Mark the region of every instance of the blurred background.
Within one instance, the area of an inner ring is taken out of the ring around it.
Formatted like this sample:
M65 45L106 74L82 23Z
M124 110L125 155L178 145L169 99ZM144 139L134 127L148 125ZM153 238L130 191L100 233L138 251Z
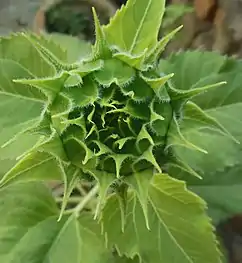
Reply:
M216 50L224 54L242 56L242 0L167 0L167 9L161 30L161 34L180 24L184 25L182 32L169 46L166 53L182 49L197 49ZM74 35L89 41L93 41L93 29L92 16L90 6L95 6L100 18L103 23L107 22L109 18L115 11L119 7L127 1L123 0L0 0L0 34L6 34L12 31L17 31L23 28L27 28L39 32L43 31L69 34Z
M213 51L217 51L223 54L240 58L242 57L242 0L167 0L167 6L160 32L160 37L183 23L184 28L168 46L164 54L166 56L173 52L190 49L199 49ZM125 3L125 0L0 0L0 35L6 35L12 32L23 30L31 30L38 34L42 32L50 33L58 35L63 34L70 35L78 37L81 41L93 43L94 37L94 30L91 7L94 6L102 23L107 23L109 19L121 5ZM217 231L225 246L231 259L228 259L229 263L242 263L242 215L236 215L225 222L221 222L217 227Z

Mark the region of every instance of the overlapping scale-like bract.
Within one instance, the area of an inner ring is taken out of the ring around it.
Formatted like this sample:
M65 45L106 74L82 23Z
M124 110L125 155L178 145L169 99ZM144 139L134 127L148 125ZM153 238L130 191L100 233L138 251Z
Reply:
M162 156L166 143L168 130L173 114L170 99L166 101L161 98L159 94L167 93L167 86L162 84L155 89L149 82L153 80L144 78L139 71L134 69L123 62L116 59L103 61L104 66L98 70L85 76L81 85L77 87L71 87L65 93L72 94L74 89L82 95L89 94L90 99L83 103L83 100L73 102L77 107L73 112L69 114L68 120L71 125L66 128L62 135L66 150L71 160L77 164L83 166L84 171L89 169L89 163L92 163L91 167L100 170L115 174L118 177L128 175L134 172L153 167L160 172ZM75 152L74 160L72 160L73 143L77 144L76 149L79 153L80 159L76 160L77 152ZM90 81L92 84L92 90L90 87Z

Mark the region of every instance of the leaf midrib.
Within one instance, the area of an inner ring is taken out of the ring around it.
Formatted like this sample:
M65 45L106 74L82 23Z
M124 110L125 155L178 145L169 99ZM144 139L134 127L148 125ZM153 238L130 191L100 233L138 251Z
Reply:
M149 0L149 2L146 8L143 16L135 35L131 46L129 52L132 53L135 47L136 43L137 40L139 36L142 29L142 27L146 18L151 5L151 1L153 0Z
M1 90L0 91L0 95L2 94L6 96L14 97L19 98L26 100L28 100L36 102L43 104L44 104L44 100L32 98L33 97L27 97L16 93L12 93L4 92Z
M188 262L193 263L194 263L194 262L190 257L185 251L175 238L170 231L163 220L160 216L158 212L157 211L156 207L152 201L152 200L149 196L149 200L151 204L156 215L159 219L164 228L175 244L179 248L183 255L187 258ZM165 194L164 191L163 194Z
M25 169L20 171L21 172L16 173L14 177L16 177L26 172L30 171L30 170L39 166L50 161L54 160L56 158L54 157L50 157L46 159L41 161L41 162L36 163L30 166L27 166L29 167ZM9 172L10 174L12 171L11 169ZM15 169L15 167L13 167L13 171Z
M4 91L1 89L0 90L0 94L3 94L9 96L25 99L25 100L29 100L43 103L45 101L43 100L34 98L26 96L21 95L17 93L13 93ZM17 65L28 73L31 77L35 78L37 77L33 74L26 68L21 64L20 63L13 60L12 59L0 58L0 62L3 61L11 61L13 63ZM5 72L4 70L3 73ZM7 77L6 79L8 79ZM45 95L44 93L43 95Z
M10 251L10 253L8 253L8 259L11 259L7 262L12 262L11 258L13 257L11 255L15 255L15 253L13 254L13 251L24 238L32 229L33 228L34 228L41 224L45 221L49 219L54 218L57 216L55 215L51 215L53 216L48 216L48 217L44 219L39 221L34 225L26 229L28 230L24 233L24 234L19 240L12 248ZM55 238L54 236L53 241Z

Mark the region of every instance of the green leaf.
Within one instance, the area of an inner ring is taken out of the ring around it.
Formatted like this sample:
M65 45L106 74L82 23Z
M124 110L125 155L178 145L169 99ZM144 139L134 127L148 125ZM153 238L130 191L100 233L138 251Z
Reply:
M88 105L91 105L97 100L98 96L98 87L97 83L88 76L83 79L83 85L81 86L72 87L65 92L72 100L73 106L78 107L84 107Z
M31 149L36 145L36 142L40 140L40 136L35 134L23 134L19 135L17 140L15 140L6 147L1 147L0 150L0 159L15 159L17 160L18 159L27 152Z
M24 33L18 33L20 34L15 34L8 38L0 38L0 58L8 59L20 64L23 67L32 74L37 77L42 77L53 76L55 73L54 67L48 62L38 50L36 46L30 41L28 39Z
M188 90L194 88L195 84L199 83L202 79L214 76L216 74L219 72L227 58L215 52L187 51L180 53L171 55L168 59L168 63L164 63L161 59L159 67L159 72L168 74L170 73L174 73L174 77L172 79L172 83L175 88L181 90ZM216 83L220 81L215 81L213 80L205 84L208 85ZM199 84L199 88L206 85ZM225 81L224 79L221 81ZM198 85L195 86L198 87Z
M186 138L182 133L180 128L178 122L175 117L174 117L171 123L169 132L168 136L167 145L167 149L172 146L174 149L174 145L176 147L182 147L201 152L207 154L208 152L204 149L200 147L191 141Z
M24 98L27 100L32 100L41 102L46 100L46 98L39 88L28 87L27 85L23 85L19 84L16 83L15 79L26 78L32 78L33 76L32 74L18 63L9 59L0 59L0 77L1 81L0 86L0 93L3 94L7 94L10 96L14 96ZM25 84L27 83L22 83Z
M216 225L222 221L232 217L237 214L241 213L242 209L242 202L240 191L241 193L242 185L241 175L242 169L241 162L232 166L227 166L227 168L222 169L218 171L204 171L202 180L196 180L195 178L191 177L184 171L180 171L176 169L170 168L168 172L180 179L186 179L187 182L190 189L196 193L207 202L208 206L208 214L213 220L214 225Z
M25 152L26 152L35 145L39 138L39 135L22 134L18 136L18 140L16 140L9 144L8 147L0 148L0 179L17 163L17 158L23 154Z
M154 148L154 146L150 146L147 150L146 149L140 157L139 157L135 163L135 164L142 160L144 160L148 162L159 172L161 172L161 170L160 166L157 161L155 157L153 152Z
M37 143L30 149L21 156L18 157L19 160L22 157L35 152L44 152L48 153L52 155L57 159L59 159L63 161L64 162L68 163L68 159L65 152L64 147L62 143L61 139L59 135L56 131L57 130L53 130L51 135L48 137L41 137Z
M5 174L16 164L16 160L12 159L1 159L0 162L0 181L4 175Z
M155 47L150 53L147 58L146 61L152 64L156 63L158 60L161 54L164 50L167 45L173 38L177 33L178 32L183 28L183 26L179 26L179 27L175 29L168 34L166 35L159 41Z
M173 147L173 154L179 158L184 163L188 164L202 176L211 173L222 170L227 167L235 165L240 162L240 150L241 146L235 144L235 142L242 142L241 123L242 96L240 83L242 80L240 72L241 70L241 62L237 62L231 58L229 59L216 53L192 51L173 55L166 64L161 62L160 66L166 73L173 72L175 74L172 80L175 88L188 91L223 81L227 81L227 85L216 87L192 99L204 112L199 111L193 107L193 112L187 110L190 104L184 107L185 111L182 118L179 122L179 126L182 136L188 141L207 151L207 156L198 152L189 151L179 146ZM213 125L220 126L220 130L217 128ZM226 137L221 135L221 132L226 135Z
M102 58L111 58L112 56L111 52L108 46L105 35L104 34L103 29L101 25L96 12L94 8L92 8L93 15L94 19L95 29L96 40L94 45L93 48L93 59Z
M145 171L138 173L137 172L132 175L133 176L128 178L124 181L131 186L136 193L137 197L138 198L144 214L147 229L149 229L150 231L148 208L148 207L149 187L153 172L152 170L145 170Z
M148 212L150 227L150 231L146 227L143 212L141 207L138 203L136 194L132 191L129 192L127 203L127 217L124 232L121 229L121 218L118 200L116 194L110 197L103 211L103 223L104 231L107 235L108 245L111 247L115 244L120 254L132 258L136 255L140 257L145 263L162 262L187 262L202 263L207 262L216 263L220 263L220 255L216 246L215 236L209 219L205 213L205 205L203 201L195 195L186 190L184 183L176 180L164 174L159 174L154 177L152 182L148 187Z
M63 180L63 174L59 166L57 161L54 156L49 154L45 152L35 152L29 154L20 160L11 170L7 172L1 180L0 185L11 184L15 182L28 181L39 181L37 180L44 181Z
M110 159L114 159L113 160L115 164L116 176L119 180L120 176L120 172L121 168L122 167L124 162L128 159L132 157L132 155L128 154L112 154L111 156L110 154Z
M102 171L94 170L92 172L93 177L95 177L98 182L99 186L99 193L98 202L96 208L95 215L95 219L99 217L104 205L105 205L108 193L109 188L110 190L111 185L115 183L117 179L114 174L110 174L106 172Z
M68 77L68 73L67 72L63 72L59 75L54 77L49 78L37 79L20 79L20 78L14 81L16 83L20 83L36 87L38 89L49 97L52 102L61 90L63 88L64 84Z
M140 147L140 143L144 140L147 140L148 141L150 145L154 146L154 142L153 139L150 134L147 130L147 128L143 125L141 129L140 130L139 134L137 136L136 142L136 146L139 152L142 152Z
M189 164L189 166L199 173L200 176L202 177L208 173L212 173L216 171L222 171L224 168L233 166L241 162L240 153L241 149L240 145L236 144L227 137L216 133L209 132L194 130L184 135L191 143L195 143L198 147L207 150L207 155L201 152L195 151L191 151L190 149L178 146L173 147L173 154L179 158L183 162Z
M83 77L91 73L102 69L104 65L104 61L100 59L98 59L94 61L85 61L81 63L79 63L77 69L70 71L71 74L77 74L81 77Z
M0 59L0 77L1 81L0 86L0 145L7 144L19 134L30 128L38 124L41 119L41 116L44 108L44 104L47 99L43 93L39 90L35 88L25 85L19 83L15 83L11 80L18 78L28 78L32 77L31 73L25 69L19 64L11 60L5 59Z
M66 221L62 227L59 227L59 231L55 234L54 238L47 243L48 245L45 251L41 261L35 261L37 262L66 263L64 262L83 263L88 262L92 263L101 262L105 262L109 259L110 255L106 249L104 239L101 235L101 229L97 222L93 220L92 215L83 213L78 219L74 216L70 216ZM36 253L41 259L40 248L39 247L37 251L32 251ZM39 227L39 231L43 231L43 227ZM32 235L29 235L29 239L33 237L34 232ZM95 253L93 253L93 248L95 248Z
M66 93L60 93L58 94L53 102L50 107L51 114L52 118L64 117L71 112L71 111L74 107L72 99L69 93L65 92Z
M135 70L121 61L116 59L110 59L104 61L104 65L102 69L100 71L94 72L94 77L97 82L102 85L108 87L113 83L117 84L118 86L122 86L131 82L135 76Z
M130 96L133 100L138 101L145 101L153 97L154 93L152 89L143 79L138 77L139 78L135 78L133 82L128 85L125 85L121 87L121 92L125 95Z
M239 192L241 189L240 175L241 151L241 145L235 144L229 137L225 137L212 130L205 127L209 122L204 123L201 117L197 116L195 110L192 114L185 110L183 122L181 122L181 129L185 137L190 141L207 150L208 154L204 155L188 151L179 147L173 150L177 156L182 159L184 163L189 163L191 167L201 175L204 180L197 180L191 177L185 172L178 171L170 167L169 173L178 178L185 179L188 183L190 188L204 198L208 204L209 208L209 214L212 218L215 224L237 213L240 213L242 208ZM241 78L240 70L241 64L239 62L231 69L227 65L227 61L220 71L215 75L205 77L195 84L194 87L222 80L226 80L228 84L224 86L214 89L207 93L201 95L194 100L205 112L205 114L217 122L237 140L241 143L242 141L241 125L242 121L241 114L242 107L241 84L240 86ZM225 72L230 69L233 72ZM229 62L233 62L231 58Z
M185 105L184 110L184 112L186 124L190 127L197 125L201 129L202 127L207 128L214 130L220 131L223 135L227 136L230 138L235 140L235 142L238 142L226 129L223 125L218 122L217 119L210 116L198 106L194 103L193 102L189 102ZM189 124L189 120L191 121Z
M14 250L18 244L27 233L30 228L33 228L47 218L54 217L58 210L54 201L46 187L39 183L35 183L25 183L17 184L6 187L0 189L0 213L5 216L0 217L0 261L8 263L14 258ZM26 248L30 248L31 243L33 247L38 242L44 241L40 239L41 235L40 234L33 244L33 238L30 243L26 244ZM22 262L20 253L18 259L16 262ZM48 229L45 229L44 233L48 234Z
M149 67L151 65L144 65L146 54L146 50L141 53L137 55L130 55L129 53L121 52L117 52L112 56L122 61L130 66L139 70L143 70L146 71Z
M71 162L78 167L83 169L85 173L86 172L89 172L90 167L92 170L96 165L96 157L92 151L85 144L79 136L79 138L72 135L69 135L64 141L65 145L65 149L68 157Z
M148 104L145 102L135 102L135 101L130 99L127 103L127 104L123 109L119 109L111 110L108 112L106 113L123 112L132 116L135 118L146 120L150 119L149 118L149 111L147 110L148 108ZM128 122L127 120L126 122Z
M7 263L17 263L21 262L30 263L64 263L68 262L77 263L91 262L89 263L107 262L110 257L110 253L105 249L105 242L101 235L101 230L99 225L92 218L89 214L82 213L79 218L72 215L69 218L65 216L60 222L57 222L58 211L54 201L50 194L41 184L32 183L26 184L18 184L0 190L0 199L5 201L0 203L0 212L6 216L0 218L0 261ZM95 253L92 252L95 247Z
M7 145L11 141L16 138L16 136L31 128L36 126L40 122L41 116L43 109L43 104L38 101L27 100L24 98L12 96L5 94L0 94L0 146Z
M38 41L41 39L37 37L33 37L33 35L29 34L24 34L23 32L23 35L28 41L32 43L38 51L46 60L51 65L52 65L55 70L55 72L61 72L64 70L71 70L76 68L77 66L77 64L76 63L70 64L71 63L66 63L60 59L58 55L56 55L56 52L52 52L52 49L42 43L44 41ZM45 41L44 40L45 43L44 44L47 42Z
M167 134L168 129L173 117L173 110L170 103L159 103L155 102L157 103L152 103L151 108L151 127L153 132L154 130L155 134L156 134L160 136L166 136Z
M83 82L81 75L80 77L80 75L73 72L73 74L71 71L71 74L67 79L64 84L65 88L76 87L74 86L79 86L84 83Z
M45 48L49 50L54 56L58 57L61 61L66 62L68 58L68 55L66 50L56 41L55 36L56 35L58 35L58 33L56 34L49 34L45 32L44 34L40 34L36 35L36 34L28 32L27 34L25 33L23 33L23 37L24 36L31 41L35 41Z
M159 78L151 78L147 77L142 74L141 73L141 78L151 87L156 94L159 99L162 100L169 100L166 95L167 94L165 90L165 84L169 79L173 77L174 74L170 74Z
M189 187L200 196L208 203L209 211L208 209L209 215L213 219L213 223L216 225L222 221L232 217L237 214L241 213L242 209L242 196L241 198L242 183L241 176L242 168L241 163L232 167L227 168L223 171L212 173L207 174L203 176L203 180L198 185L198 182L193 182L189 183Z
M62 178L64 182L64 189L63 198L61 206L61 208L58 220L59 221L61 220L64 214L66 208L68 204L69 199L74 189L79 181L79 177L81 177L82 173L80 169L70 164L66 165L66 164L60 161L58 163L62 173Z
M52 33L48 35L47 35L52 42L54 42L59 45L66 51L66 63L72 63L83 60L87 59L91 54L91 43L87 42L86 41L76 37L69 35L62 34L58 33ZM61 59L60 55L55 54L60 58ZM54 53L52 49L50 50Z
M146 49L152 49L156 44L159 30L165 7L165 0L129 0L126 5L122 6L117 12L108 25L104 27L104 31L108 42L111 46L117 47L119 51L124 52L135 55L142 53Z

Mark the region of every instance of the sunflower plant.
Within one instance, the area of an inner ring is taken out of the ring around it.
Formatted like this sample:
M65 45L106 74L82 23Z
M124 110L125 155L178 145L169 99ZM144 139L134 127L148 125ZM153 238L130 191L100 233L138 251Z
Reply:
M216 176L220 175L224 187L231 189L225 176L227 169L239 168L241 103L242 99L239 85L241 62L214 53L193 51L175 54L165 60L159 58L168 43L182 27L177 28L158 41L158 36L165 8L165 0L130 0L121 7L107 25L101 25L93 8L96 40L90 49L79 44L71 38L63 46L47 35L37 36L28 32L19 33L0 39L0 176L0 262L7 263L157 263L221 263L221 255L211 219L215 222L238 211L240 206L232 207L228 204L221 210L223 190L219 185ZM53 181L62 183L57 192L53 188ZM207 203L212 205L207 214Z

